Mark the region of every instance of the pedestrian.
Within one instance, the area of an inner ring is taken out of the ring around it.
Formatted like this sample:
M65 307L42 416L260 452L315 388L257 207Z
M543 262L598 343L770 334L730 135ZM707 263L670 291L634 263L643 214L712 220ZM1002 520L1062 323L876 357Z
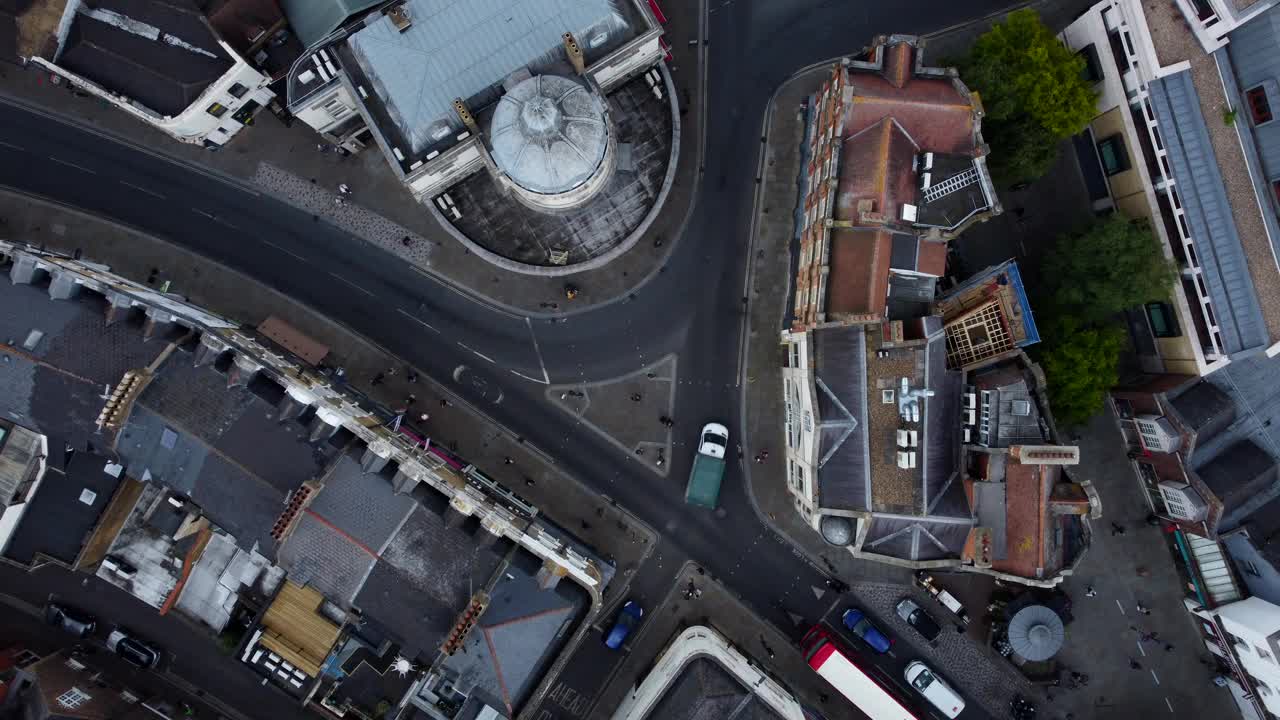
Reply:
M402 244L406 247L412 246L413 242L411 237L406 235L401 240Z
M337 206L343 206L346 202L345 198L341 197L334 197L334 204Z
M413 384L417 382L418 378L417 372L410 368L406 370L406 379L409 383Z
M1093 597L1097 594L1093 586L1089 585L1086 589L1085 596L1088 597Z
M448 399L444 398L443 397L440 401L440 407L445 408L449 407L450 403Z
M405 404L407 408L411 406L416 403L416 395L411 393L408 396Z
M642 394L637 392L630 395L630 399L634 402L640 402L642 399Z
M1135 608L1137 612L1143 615L1150 615L1151 613L1150 609L1140 603L1138 603Z
M1129 663L1130 668L1134 670L1141 670L1142 666L1136 659L1130 658Z
M1166 643L1164 648L1166 652L1170 652L1174 651L1175 647L1174 645L1170 643Z
M346 183L340 183L338 186L338 190L341 194L346 195L352 194L350 188Z
M769 451L766 449L760 452L760 457L761 455L762 461L767 460L769 456Z
M387 370L385 374L388 376L393 376L397 373L397 369L394 365Z
M508 456L504 457L504 465L510 465L514 464L514 462L512 458Z
M528 477L524 477L524 483L528 486L532 487L535 486L535 481L532 479Z
M757 453L754 457L754 461L758 464L762 464L764 461L763 454Z
M419 422L425 423L429 420L430 416L429 413L428 413L423 412L420 416L419 420L421 421Z
M1112 532L1112 536L1120 535L1123 536L1126 531L1123 525L1112 521L1111 526Z
M665 464L665 458L661 455L659 455L656 460L656 465L660 467Z
M383 372L379 372L372 378L371 385L376 387L384 382L385 376Z

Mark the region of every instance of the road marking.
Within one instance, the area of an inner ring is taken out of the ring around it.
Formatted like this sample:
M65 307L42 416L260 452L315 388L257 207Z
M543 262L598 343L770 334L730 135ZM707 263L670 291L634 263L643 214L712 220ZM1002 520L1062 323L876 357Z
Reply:
M535 383L542 384L547 384L543 379L531 377L520 372L515 370L508 370L513 374L524 379Z
M1173 707L1167 696L1164 699L1166 704L1169 709L1170 712L1173 713L1175 712Z
M432 331L438 333L441 331L426 322L398 307L396 311L401 314L422 325Z
M1140 638L1136 643L1139 650L1143 657L1147 656L1143 647L1142 641Z
M493 364L496 364L493 359L466 345L464 343L458 342L457 344L461 347L471 352L477 356Z
M295 253L273 242L263 239L261 242L295 258L303 262L308 262L306 258Z
M1123 616L1128 614L1124 610L1123 606L1117 598L1115 601Z
M542 384L550 385L549 375L546 369L542 354L530 318L525 317L526 324L528 328L543 375Z
M1160 681L1153 668L1152 670L1150 670L1151 674L1157 685L1160 685Z
M196 208L192 208L192 211L196 213L206 217L212 220L216 220L214 215Z
M0 141L0 146L4 146L16 150L21 151L25 151L25 148L14 144L3 141Z
M75 168L90 174L97 174L95 171L83 166L52 156L48 156L51 161L71 167Z
M330 272L329 274L337 279L353 288L362 292L371 297L375 294L349 280L335 273Z
M225 226L235 230L241 230L238 226L220 217L214 216L214 221Z
M123 185L148 195L161 199L166 199L166 196L163 195L148 189L122 180L117 181Z

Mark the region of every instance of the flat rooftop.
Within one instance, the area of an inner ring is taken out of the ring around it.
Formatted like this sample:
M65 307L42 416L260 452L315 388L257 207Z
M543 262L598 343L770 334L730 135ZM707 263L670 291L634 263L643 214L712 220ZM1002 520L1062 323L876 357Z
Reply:
M781 720L780 716L747 687L714 660L707 657L699 657L685 665L679 676L666 690L662 698L646 716L655 720L705 720L724 718L739 720Z

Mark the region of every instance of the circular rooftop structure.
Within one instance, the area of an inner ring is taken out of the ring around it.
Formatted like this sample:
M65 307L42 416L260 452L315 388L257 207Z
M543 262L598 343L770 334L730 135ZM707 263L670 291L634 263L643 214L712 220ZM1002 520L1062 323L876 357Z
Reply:
M835 546L847 546L853 541L853 525L849 518L830 515L823 515L819 522L820 533L826 542Z
M554 75L537 75L519 82L499 100L491 121L490 134L493 160L521 192L520 197L541 209L557 210L575 207L587 201L603 187L612 169L615 140L604 100L589 88L570 78Z
M1055 655L1062 646L1065 636L1064 624L1059 616L1051 608L1041 605L1030 605L1019 610L1010 621L1008 627L1008 638L1015 652L1026 660L1035 662L1047 660Z

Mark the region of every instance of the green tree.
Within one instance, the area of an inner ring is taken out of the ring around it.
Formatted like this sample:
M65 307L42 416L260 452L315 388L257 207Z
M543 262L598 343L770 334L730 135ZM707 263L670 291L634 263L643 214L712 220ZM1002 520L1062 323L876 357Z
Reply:
M1095 92L1083 76L1084 60L1073 53L1041 21L1037 11L1022 9L1009 14L1005 22L996 24L978 39L961 67L961 75L968 86L980 92L988 119L999 121L1014 121L1040 127L1055 137L1064 138L1081 131L1097 113Z
M1054 320L1040 363L1046 375L1050 405L1060 427L1068 427L1084 423L1103 407L1106 394L1118 381L1118 360L1125 341L1125 332L1113 325L1083 327L1070 318Z
M1048 255L1045 266L1054 312L1068 314L1086 321L1103 321L1119 311L1150 301L1165 299L1176 276L1175 267L1165 256L1159 242L1145 220L1130 220L1114 212L1081 233L1061 237Z
M984 125L984 137L993 142L993 151L988 157L991 170L999 183L1006 186L1021 182L1029 182L1046 174L1056 161L1059 153L1058 138L1041 127L1027 122L995 122Z

